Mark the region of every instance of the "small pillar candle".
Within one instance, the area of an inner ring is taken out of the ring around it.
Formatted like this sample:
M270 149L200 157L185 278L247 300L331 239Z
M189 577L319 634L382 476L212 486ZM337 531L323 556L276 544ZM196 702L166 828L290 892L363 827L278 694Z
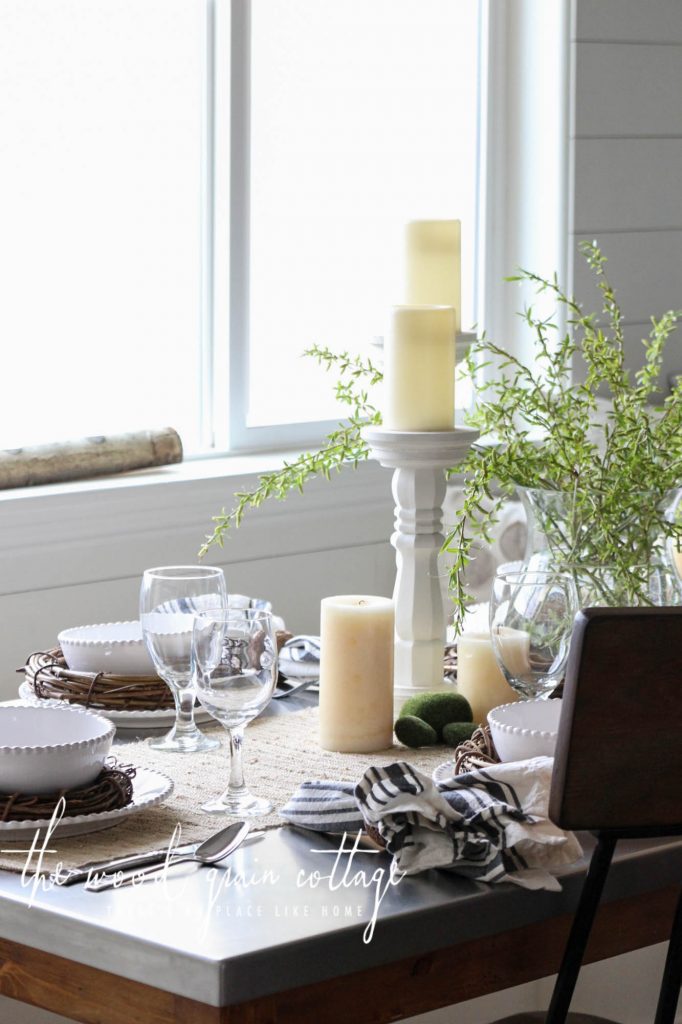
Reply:
M410 305L427 304L454 306L457 333L461 328L461 222L457 220L421 220L408 223L406 229L405 303Z
M321 642L319 720L319 743L323 749L340 752L369 753L391 747L393 740L393 684L394 606L392 600L381 596L348 596L327 597L321 601Z
M480 724L486 722L488 712L493 708L519 699L519 695L509 686L495 658L490 634L481 632L462 633L457 642L457 689L469 702L472 708L474 722Z
M440 431L454 429L455 325L454 309L449 306L398 306L393 309L384 352L384 401L383 426L389 430L412 431Z

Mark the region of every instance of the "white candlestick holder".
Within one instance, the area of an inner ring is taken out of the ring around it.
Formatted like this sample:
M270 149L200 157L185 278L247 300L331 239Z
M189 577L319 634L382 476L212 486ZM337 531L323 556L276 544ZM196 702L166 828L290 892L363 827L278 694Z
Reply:
M444 651L447 623L447 578L439 569L439 554L444 540L442 510L446 489L445 470L459 462L479 435L474 429L459 427L451 431L409 432L367 428L362 433L374 456L383 467L394 469L392 487L396 505L395 531L390 539L396 551L397 576L394 590L395 614L395 646L394 701L397 713L407 698L426 691L446 691L452 686L444 681Z

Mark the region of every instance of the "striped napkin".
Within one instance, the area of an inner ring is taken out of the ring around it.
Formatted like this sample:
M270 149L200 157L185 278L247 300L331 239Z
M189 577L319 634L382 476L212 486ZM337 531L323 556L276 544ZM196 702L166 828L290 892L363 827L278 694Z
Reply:
M297 635L286 641L280 651L278 665L280 673L286 678L301 681L309 679L319 680L320 670L320 654L321 650L319 637L306 635Z
M399 871L409 875L433 868L443 868L482 882L513 882L530 889L562 889L552 872L579 858L583 852L575 835L561 830L548 819L547 812L553 759L542 757L519 762L496 764L437 783L405 762L369 768L358 783L312 781L303 783L279 813L288 823L309 829L335 833L355 833L368 825L379 832Z

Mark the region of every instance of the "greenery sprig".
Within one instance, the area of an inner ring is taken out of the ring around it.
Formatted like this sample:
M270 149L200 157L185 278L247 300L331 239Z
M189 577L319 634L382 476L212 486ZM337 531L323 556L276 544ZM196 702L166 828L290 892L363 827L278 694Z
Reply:
M362 426L381 423L380 413L370 402L368 388L382 380L382 375L369 358L353 356L346 352L336 353L324 347L314 346L303 354L314 358L328 370L334 369L339 377L335 386L336 399L352 408L348 419L329 434L324 445L319 451L303 453L292 462L287 462L278 470L261 475L254 490L234 493L235 505L228 511L224 510L213 518L213 532L206 539L199 552L202 558L213 543L222 547L229 528L239 527L247 511L257 508L270 498L284 500L291 491L303 492L305 483L312 478L319 476L329 479L332 472L349 465L355 467L369 456L369 449L361 434Z
M478 380L482 366L494 358L499 369L494 379L479 384L476 408L469 420L487 439L448 472L463 476L462 502L443 547L451 556L450 584L456 628L461 622L469 599L462 574L480 539L488 540L502 502L519 487L540 489L563 497L570 514L557 518L552 502L541 525L550 543L553 564L563 568L608 566L619 594L648 601L647 582L653 562L660 557L661 537L682 538L680 522L667 522L662 511L670 491L682 484L682 380L658 407L651 404L660 391L658 383L666 344L681 313L672 311L652 320L642 368L633 375L626 369L623 317L614 292L604 273L606 260L594 241L581 247L601 291L602 311L588 314L553 280L522 269L510 281L530 283L563 311L566 328L560 335L554 318L540 318L530 306L521 313L534 341L534 359L529 366L483 335L468 352L469 372ZM306 453L274 472L262 475L255 489L235 494L235 505L214 518L214 530L201 549L203 555L212 543L222 544L230 527L239 526L245 513L272 497L282 500L292 490L302 491L306 481L367 459L370 451L360 432L365 425L379 425L382 417L370 401L368 388L382 380L382 373L370 360L316 346L305 353L338 375L335 395L352 410L347 420L330 433L320 451ZM573 362L580 357L584 364L584 380L572 383ZM605 392L611 400L610 412L600 418L598 396Z
M599 595L612 603L649 602L648 585L652 570L661 564L663 539L682 535L679 523L667 521L663 513L671 491L682 483L682 386L679 382L660 406L650 404L660 390L659 379L665 345L681 314L672 311L652 320L642 368L633 375L626 369L622 314L614 292L604 274L605 258L594 241L580 246L596 278L602 297L602 317L587 313L553 281L524 270L509 280L534 283L539 293L550 293L556 306L564 309L567 331L559 338L554 320L541 319L528 307L521 313L534 339L535 361L530 367L485 337L476 342L468 356L472 374L482 362L495 356L501 369L496 379L479 384L477 406L469 420L491 443L473 449L453 471L463 475L463 504L443 547L454 555L450 584L459 618L466 602L461 572L471 555L474 539L487 536L503 500L521 486L562 498L566 515L556 515L558 502L547 501L538 523L547 539L554 567L593 576L613 592ZM585 379L571 384L573 364L578 357L584 361ZM612 406L605 416L599 414L598 394L607 393ZM482 509L483 496L493 501L491 511Z

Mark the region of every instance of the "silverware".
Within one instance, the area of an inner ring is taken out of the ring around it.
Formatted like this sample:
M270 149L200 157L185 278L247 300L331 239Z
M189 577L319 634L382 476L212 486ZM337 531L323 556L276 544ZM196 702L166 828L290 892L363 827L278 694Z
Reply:
M120 887L133 883L141 882L169 866L193 862L203 866L218 863L237 849L243 843L250 831L249 822L238 821L233 823L223 830L201 843L193 854L171 859L141 872L135 872L123 878L117 876L93 880L85 885L85 891L97 892Z
M63 872L58 875L52 874L49 879L53 884L61 886L68 886L86 881L91 877L98 875L114 873L130 869L165 863L169 856L169 845L137 854L100 861L87 862L69 871L65 876ZM202 843L195 842L190 844L184 844L172 849L170 856L170 863L177 856L193 855ZM258 840L264 835L264 831L253 831L245 838L247 843ZM211 838L223 835L226 830L222 829Z
M319 678L311 678L295 685L293 685L288 689L284 690L280 689L276 690L273 694L273 699L281 699L289 697L319 683Z
M374 852L386 852L384 847L377 842L364 831L347 833L334 832L308 828L301 825L286 822L286 828L310 839L314 837L321 837L331 840L336 844L340 843L345 833L346 837L346 849L347 853L355 843L359 849L368 850Z

